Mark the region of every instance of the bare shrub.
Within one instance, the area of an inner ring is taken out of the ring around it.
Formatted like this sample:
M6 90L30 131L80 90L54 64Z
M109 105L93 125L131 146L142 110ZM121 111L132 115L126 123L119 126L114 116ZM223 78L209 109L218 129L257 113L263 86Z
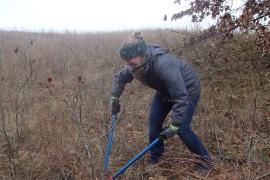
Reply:
M12 178L23 179L100 179L103 174L103 161L111 119L108 104L112 78L113 74L123 65L116 51L123 40L130 32L73 34L52 34L17 32L0 32L0 94L0 177L6 179ZM217 41L211 40L193 46L188 48L184 48L185 31L181 31L181 35L170 30L147 30L143 32L148 42L162 45L168 50L192 64L200 72L202 81L202 97L194 119L193 127L206 144L215 159L215 167L208 177L214 179L254 179L267 177L270 160L269 153L269 110L269 72L268 59L262 57L259 51L251 45L254 41L253 35L246 38L239 34L235 40L230 40L216 48ZM119 117L110 158L110 172L115 172L127 161L147 145L148 141L148 117L149 105L153 91L135 81L129 85L121 98L122 110ZM147 155L127 170L122 177L126 179L136 179L199 178L191 169L198 159L189 153L177 138L166 142L166 154L157 167L149 169L146 164Z

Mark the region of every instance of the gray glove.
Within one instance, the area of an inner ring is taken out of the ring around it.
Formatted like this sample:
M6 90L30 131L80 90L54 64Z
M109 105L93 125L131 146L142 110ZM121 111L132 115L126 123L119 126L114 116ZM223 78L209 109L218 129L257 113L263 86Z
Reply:
M172 124L158 135L161 136L159 137L166 139L172 137L176 135L179 128L179 126L173 125Z
M121 105L119 103L119 98L115 97L112 96L110 99L110 104L111 112L114 116L115 115L120 112L120 109Z

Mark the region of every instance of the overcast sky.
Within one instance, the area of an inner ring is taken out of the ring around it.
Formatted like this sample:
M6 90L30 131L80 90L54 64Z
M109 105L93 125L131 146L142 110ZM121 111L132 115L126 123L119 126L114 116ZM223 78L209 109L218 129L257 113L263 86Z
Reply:
M123 30L131 29L152 28L161 27L159 28L172 27L177 27L184 28L193 26L188 19L177 21L170 21L171 14L180 10L180 6L173 4L174 0L0 0L0 29L12 29L34 31L63 31L67 30L72 31L100 31ZM163 21L164 14L168 14L169 21ZM202 25L205 26L209 25L212 22L207 22ZM187 7L182 3L181 8Z

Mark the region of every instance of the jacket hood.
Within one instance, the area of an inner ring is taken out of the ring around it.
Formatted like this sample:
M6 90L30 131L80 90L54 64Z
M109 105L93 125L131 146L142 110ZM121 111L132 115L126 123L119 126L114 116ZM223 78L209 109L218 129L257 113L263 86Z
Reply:
M149 45L151 44L147 45L146 56L146 60L149 60L157 56L164 54L168 53L167 52L165 49L160 47L161 46L155 45Z

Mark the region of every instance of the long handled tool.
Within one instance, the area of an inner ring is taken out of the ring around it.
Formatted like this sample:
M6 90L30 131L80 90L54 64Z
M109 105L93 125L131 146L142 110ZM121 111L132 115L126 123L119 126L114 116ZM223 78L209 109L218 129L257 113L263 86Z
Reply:
M104 164L104 173L106 174L108 170L108 165L110 152L113 138L113 133L116 126L117 116L118 115L112 115L112 125L108 135L108 142L106 151L105 155Z
M133 164L142 156L148 151L155 145L160 141L161 137L160 137L155 140L145 148L138 154L129 161L117 172L112 176L107 179L109 180L114 180L121 174L129 167Z

